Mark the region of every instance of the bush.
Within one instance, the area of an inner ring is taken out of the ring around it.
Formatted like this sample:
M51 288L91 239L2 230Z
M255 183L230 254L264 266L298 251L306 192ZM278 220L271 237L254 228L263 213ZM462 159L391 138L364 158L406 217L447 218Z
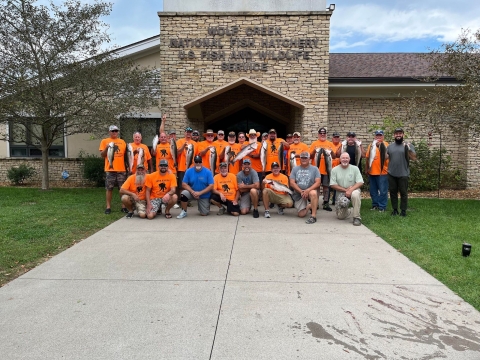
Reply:
M21 164L20 166L16 167L11 167L7 172L7 178L16 185L20 185L24 183L27 179L35 175L36 173L35 169L32 167L30 167L25 164Z
M103 187L105 184L104 161L103 158L92 155L85 155L82 150L79 157L83 160L83 174L84 178L93 183L98 187Z

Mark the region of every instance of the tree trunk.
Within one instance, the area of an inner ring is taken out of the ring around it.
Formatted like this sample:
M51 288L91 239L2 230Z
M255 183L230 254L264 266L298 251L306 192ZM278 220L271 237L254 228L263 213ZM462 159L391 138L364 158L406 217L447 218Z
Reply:
M42 144L41 148L42 154L42 190L49 190L49 171L48 166L49 150L47 146Z

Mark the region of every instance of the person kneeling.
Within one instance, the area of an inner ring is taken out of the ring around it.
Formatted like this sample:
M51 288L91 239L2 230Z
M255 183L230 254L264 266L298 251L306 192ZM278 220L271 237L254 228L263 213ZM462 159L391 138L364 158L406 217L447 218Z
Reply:
M166 205L165 218L170 219L172 216L169 211L177 201L177 196L175 193L177 184L176 177L174 174L168 172L168 160L162 159L159 165L159 171L153 173L148 175L146 181L146 186L147 218L152 219L156 217L158 211L161 207L162 203Z
M288 177L285 175L280 173L280 166L276 161L271 164L272 173L266 176L263 182L265 186L262 192L265 211L264 216L266 218L270 218L269 207L270 203L278 205L278 213L283 216L284 212L284 208L289 208L293 207L293 201L290 195L293 192L288 188L289 182Z
M240 197L240 193L238 190L237 179L235 175L228 172L228 164L225 162L221 162L219 168L221 173L214 176L214 186L212 192L211 203L219 207L218 215L222 215L227 212L234 216L239 216L240 212L240 208L238 201ZM222 205L226 205L227 209Z

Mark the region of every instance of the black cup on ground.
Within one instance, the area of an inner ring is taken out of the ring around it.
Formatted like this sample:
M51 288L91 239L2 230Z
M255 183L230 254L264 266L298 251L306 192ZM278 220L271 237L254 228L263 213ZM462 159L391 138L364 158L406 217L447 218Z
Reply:
M462 255L465 257L469 256L471 252L471 244L467 243L463 243L462 246Z

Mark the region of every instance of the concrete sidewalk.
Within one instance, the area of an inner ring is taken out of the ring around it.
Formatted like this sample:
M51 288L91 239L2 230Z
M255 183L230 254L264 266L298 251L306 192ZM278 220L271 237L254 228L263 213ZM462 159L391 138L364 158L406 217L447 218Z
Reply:
M480 359L480 313L363 226L354 228L350 220L338 221L334 214L319 210L317 224L308 225L289 208L282 217L273 210L271 219L250 217L216 216L214 206L210 217L198 217L196 208L190 208L188 218L177 220L178 210L173 211L174 218L169 220L162 217L149 221L137 218L120 220L0 289L0 359L345 359Z

